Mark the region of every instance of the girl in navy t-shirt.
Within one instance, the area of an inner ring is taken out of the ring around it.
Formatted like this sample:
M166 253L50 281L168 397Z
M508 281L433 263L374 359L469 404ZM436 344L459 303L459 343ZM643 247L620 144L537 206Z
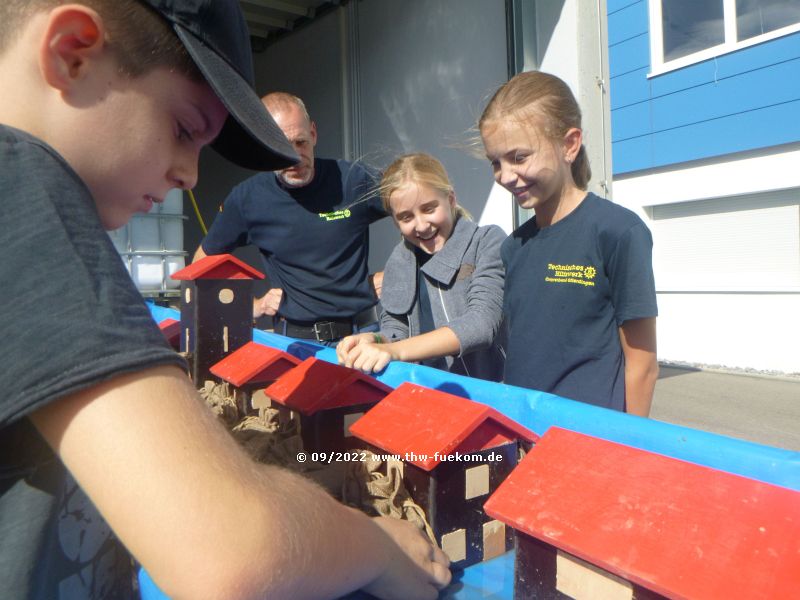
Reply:
M504 382L647 417L658 372L656 357L656 301L651 259L652 239L649 230L636 214L586 191L591 174L581 129L581 111L567 85L555 76L537 71L517 75L495 92L479 121L480 134L497 183L511 192L519 207L534 210L535 217L518 228L503 244L501 253L506 271L504 308L509 334Z

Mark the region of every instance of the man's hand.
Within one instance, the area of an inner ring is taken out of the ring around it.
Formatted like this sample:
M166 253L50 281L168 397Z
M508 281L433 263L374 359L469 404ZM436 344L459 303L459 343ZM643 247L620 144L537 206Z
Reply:
M380 271L373 274L369 275L368 279L371 286L376 297L379 299L381 298L382 284L384 272Z
M368 592L385 600L405 600L409 598L429 598L433 600L438 597L438 590L442 589L450 583L451 573L449 569L450 561L444 552L430 542L419 529L409 522L387 517L378 517L373 520L395 543L401 552L396 552L397 556L390 557L387 569L375 580L364 588Z
M277 312L283 297L283 290L279 288L271 288L263 297L254 299L253 308L253 318L256 319L264 315L270 316L274 316Z

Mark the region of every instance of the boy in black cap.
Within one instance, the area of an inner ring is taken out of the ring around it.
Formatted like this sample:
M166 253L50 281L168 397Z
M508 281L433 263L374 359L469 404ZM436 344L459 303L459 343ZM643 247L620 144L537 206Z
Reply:
M240 166L277 170L297 158L253 91L249 36L235 0L83 0L70 4L57 0L4 0L0 4L0 243L4 254L0 266L0 386L0 580L4 596L16 598L114 598L131 596L129 560L117 546L109 526L169 596L193 598L281 598L332 597L362 587L384 598L433 598L450 577L446 558L406 522L368 518L337 503L307 481L282 470L252 463L200 402L176 355L166 346L105 233L162 200L169 188L194 186L199 152L208 143Z

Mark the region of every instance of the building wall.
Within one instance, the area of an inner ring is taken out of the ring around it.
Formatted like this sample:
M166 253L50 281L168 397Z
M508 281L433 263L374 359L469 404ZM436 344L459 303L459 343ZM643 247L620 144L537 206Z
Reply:
M800 31L657 75L652 75L648 0L608 0L608 17L611 81L612 138L615 175L677 163L798 141L800 135Z
M354 150L365 160L383 169L400 154L419 151L431 153L442 161L453 183L459 202L478 219L483 215L493 182L490 166L477 142L476 122L489 97L508 77L505 0L405 0L401 3L391 0L352 2L350 24L357 34L349 39L354 50L349 66L354 78L353 94L358 109ZM371 268L381 269L400 237L397 228L388 219L373 226L371 245ZM509 201L500 208L504 215L511 215L512 206Z
M651 57L649 1L609 0L608 6L614 200L638 212L647 222L654 236L654 265L659 304L659 359L672 361L785 372L800 372L800 239L800 83L800 32L791 33L670 70L654 66Z
M360 159L381 169L402 152L427 151L441 159L452 179L460 202L478 218L483 218L492 185L491 169L479 150L473 146L476 120L489 96L508 76L505 0L366 0L350 2L275 42L255 56L256 86L260 94L278 90L291 92L303 98L319 132L318 157ZM209 227L220 203L234 185L253 173L232 166L209 151L201 159L200 182L196 191L203 215ZM387 219L370 226L370 270L380 270L400 237L395 226ZM507 197L499 199L497 213L483 221L511 220L512 203ZM187 248L193 250L203 237L192 214L187 227ZM257 251L251 248L235 253L255 266L261 266Z

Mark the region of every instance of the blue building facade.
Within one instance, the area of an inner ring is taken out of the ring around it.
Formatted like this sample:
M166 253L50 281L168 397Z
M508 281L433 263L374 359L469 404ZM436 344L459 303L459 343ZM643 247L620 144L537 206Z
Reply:
M653 43L658 43L651 34L651 8L656 2L645 0L608 0L609 61L611 80L612 146L615 175L739 152L797 142L800 136L800 30L775 37L766 34L760 43L734 43L732 49L722 48L707 59L699 52L697 62L658 74L653 63ZM800 1L788 3L798 5L797 15L786 15L787 31L800 22Z
M800 177L800 0L607 0L613 185L614 200L641 213L654 235L654 264L659 303L659 359L673 362L800 373Z

